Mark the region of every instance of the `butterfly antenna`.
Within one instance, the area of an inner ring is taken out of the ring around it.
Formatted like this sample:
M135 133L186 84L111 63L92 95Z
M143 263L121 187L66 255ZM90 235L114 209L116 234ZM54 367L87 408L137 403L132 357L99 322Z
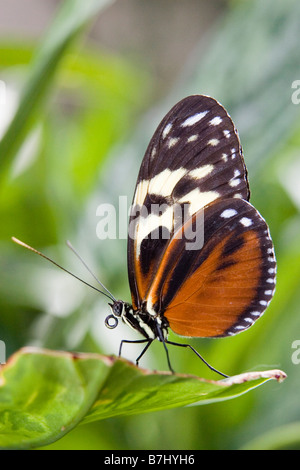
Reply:
M104 285L96 276L91 270L82 258L69 241L66 242L68 246L78 258L88 271L93 277L96 281L109 295L111 299L111 300L116 301L115 297L111 294L111 293Z
M111 299L109 300L115 301L114 297L109 295L93 286L77 276L71 272L64 268L53 260L48 257L34 248L21 241L14 237L12 237L12 241L13 241L17 244L37 254L53 264L57 267L69 274L86 285L109 298Z

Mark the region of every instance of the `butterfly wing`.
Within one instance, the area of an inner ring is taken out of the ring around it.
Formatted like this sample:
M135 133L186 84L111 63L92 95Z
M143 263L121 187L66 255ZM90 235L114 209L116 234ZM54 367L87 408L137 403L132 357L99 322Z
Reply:
M246 201L232 198L211 203L202 211L197 212L174 236L167 248L147 297L147 310L162 313L168 319L171 329L178 334L185 336L212 337L233 335L250 327L266 309L274 293L275 285L276 263L271 238L265 221L254 207ZM191 233L190 228L194 224L194 248L186 234ZM198 247L196 241L201 239L204 232L203 247Z
M134 195L129 225L128 248L128 273L134 308L138 308L145 299L156 274L158 267L174 233L182 224L183 209L188 219L212 202L224 198L232 198L249 199L249 189L247 179L247 173L237 132L231 119L224 108L214 99L206 96L194 95L186 98L176 104L164 118L153 135L142 162Z

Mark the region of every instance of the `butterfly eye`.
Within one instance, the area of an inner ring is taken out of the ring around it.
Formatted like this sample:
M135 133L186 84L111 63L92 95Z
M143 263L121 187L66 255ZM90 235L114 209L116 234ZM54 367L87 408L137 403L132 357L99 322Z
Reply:
M111 311L112 309L113 316L120 317L122 316L123 309L124 307L124 303L121 301L115 301L114 304L109 304L111 307Z
M106 317L105 322L105 326L110 329L113 329L117 327L118 323L118 319L113 315L110 315Z

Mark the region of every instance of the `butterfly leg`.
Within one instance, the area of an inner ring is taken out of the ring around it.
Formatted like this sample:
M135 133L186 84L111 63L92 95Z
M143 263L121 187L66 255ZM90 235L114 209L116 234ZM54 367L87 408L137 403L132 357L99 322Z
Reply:
M230 377L229 376L224 374L213 367L195 350L191 345L187 344L178 343L166 340L164 341L168 344L169 344L177 346L182 347L190 348L206 365L209 369L213 371L226 378Z
M152 342L152 339L144 339L140 340L122 340L120 344L119 351L119 358L121 355L122 348L124 343L143 343L148 342L148 343L136 360L136 365L138 365L138 362L143 355L146 351Z
M164 348L166 352L167 360L169 368L169 369L173 375L175 372L172 367L170 362L169 353L166 344L168 341L164 338L163 334L159 325L157 325L158 337L159 341L163 343Z
M136 365L138 365L139 361L144 354L147 350L151 344L153 340L151 339L147 340L144 341L148 341L148 343L142 351L140 355L137 357L136 361Z
M166 352L167 360L169 368L169 370L170 370L173 375L175 372L172 367L170 361L168 349L167 350L166 343L168 341L164 340L163 341L162 340L163 344L163 345Z

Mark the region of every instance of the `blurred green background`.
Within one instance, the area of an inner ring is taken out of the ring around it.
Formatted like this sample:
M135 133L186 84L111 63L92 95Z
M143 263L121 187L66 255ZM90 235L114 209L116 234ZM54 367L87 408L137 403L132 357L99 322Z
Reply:
M235 337L217 340L190 340L213 366L231 375L251 370L280 368L289 375L283 384L270 383L242 397L221 404L169 410L162 412L111 419L91 425L79 426L65 437L47 448L60 449L300 449L300 366L292 360L294 342L300 339L300 103L294 82L300 79L300 3L295 0L196 1L164 0L143 1L67 0L25 0L21 2L0 0L0 246L1 268L0 301L0 337L6 344L7 356L26 344L57 349L117 354L120 338L138 338L124 326L110 332L103 323L108 311L106 299L10 241L15 236L46 253L67 268L88 281L93 281L64 243L68 238L115 296L130 301L126 260L126 240L99 240L96 234L98 205L105 203L118 205L119 195L127 196L131 200L140 163L149 140L160 120L174 103L188 94L199 93L212 95L226 107L239 130L248 169L253 203L269 223L279 267L276 295L264 316L250 330ZM209 378L217 378L185 349L173 348L170 352L176 371L192 373ZM148 351L140 366L166 370L165 355L159 342ZM141 349L125 344L124 356L133 361Z

